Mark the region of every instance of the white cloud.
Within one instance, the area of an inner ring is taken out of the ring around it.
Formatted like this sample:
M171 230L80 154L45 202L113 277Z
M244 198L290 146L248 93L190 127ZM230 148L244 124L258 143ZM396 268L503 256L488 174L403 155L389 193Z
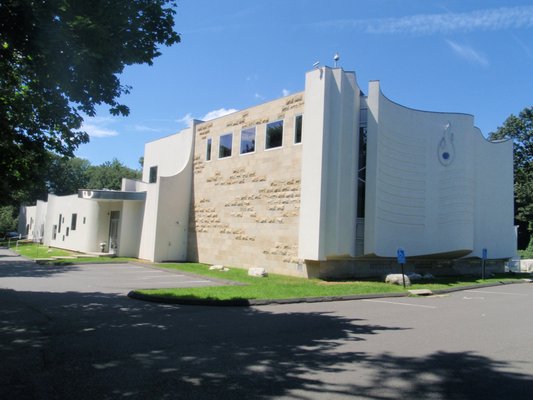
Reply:
M255 99L263 100L264 98L265 97L258 93L255 93L254 96Z
M180 123L184 123L187 127L191 126L194 119L198 119L202 121L207 121L227 115L239 110L231 108L228 109L224 108L213 110L208 112L203 116L199 118L194 118L192 114L188 113L183 117L175 120Z
M194 119L191 113L187 113L184 117L177 119L176 122L183 123L188 127L192 125L193 119Z
M372 34L394 34L405 33L419 35L429 35L439 33L467 32L485 30L496 30L524 28L533 27L533 6L517 6L478 10L462 13L422 14L397 18L390 18L363 20L350 19L325 21L317 24L319 27L328 28L353 29Z
M116 122L113 118L107 117L86 117L84 121L80 130L87 132L88 135L93 138L101 138L117 136L119 135L119 132L107 126L111 125Z
M286 89L282 89L282 96L284 97L290 95L291 91L290 93L290 90Z
M237 110L232 108L228 109L224 108L219 108L221 109L214 110L207 113L202 117L200 119L204 121L206 121L224 116L235 112L239 110Z
M459 56L464 59L472 63L478 64L484 67L486 67L490 64L486 57L469 46L461 45L455 42L450 40L446 40L451 49Z

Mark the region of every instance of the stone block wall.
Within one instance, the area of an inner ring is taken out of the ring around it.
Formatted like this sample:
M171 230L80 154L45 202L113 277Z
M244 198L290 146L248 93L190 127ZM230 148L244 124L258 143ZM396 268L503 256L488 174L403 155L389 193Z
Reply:
M189 226L188 259L199 262L246 268L251 267L265 267L268 272L302 276L304 267L298 258L298 232L300 200L301 160L302 144L294 144L296 116L303 113L303 92L196 125L192 197ZM265 150L265 137L267 123L283 120L283 143L281 147ZM255 126L255 152L240 154L241 130ZM219 137L232 132L232 153L230 157L219 158ZM211 160L207 161L207 140L211 138Z

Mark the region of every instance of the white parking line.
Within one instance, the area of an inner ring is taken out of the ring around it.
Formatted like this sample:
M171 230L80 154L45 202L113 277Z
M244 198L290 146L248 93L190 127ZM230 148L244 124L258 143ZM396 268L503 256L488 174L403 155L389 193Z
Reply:
M382 303L390 304L407 306L418 307L434 309L438 308L436 306L432 306L415 304L389 301L365 299L361 301L369 302Z
M528 294L511 293L507 292L495 292L491 291L475 290L466 290L464 291L478 293L497 294L507 295L522 296L528 296Z
M139 278L142 279L155 279L161 278L180 277L180 278L184 277L184 275L174 274L159 274L161 275L143 276Z

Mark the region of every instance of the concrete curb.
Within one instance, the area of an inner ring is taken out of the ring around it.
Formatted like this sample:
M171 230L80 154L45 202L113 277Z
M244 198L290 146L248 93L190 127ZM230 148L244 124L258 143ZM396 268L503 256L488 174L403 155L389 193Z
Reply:
M269 305L277 305L303 303L327 302L371 299L382 298L388 298L409 297L410 293L392 293L370 294L319 297L299 298L277 299L263 299L259 300L238 298L229 300L172 298L164 296L151 296L142 294L135 291L130 291L127 296L133 299L151 302L167 304L190 305L213 306L231 306L235 307ZM501 282L464 286L445 289L434 290L432 294L445 294L459 291L493 287L504 285L528 283L533 283L527 280L515 282Z

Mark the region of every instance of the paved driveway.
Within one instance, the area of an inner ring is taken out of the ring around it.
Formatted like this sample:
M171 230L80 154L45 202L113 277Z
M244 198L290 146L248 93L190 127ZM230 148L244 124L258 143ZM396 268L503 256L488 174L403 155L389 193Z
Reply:
M351 399L529 400L533 391L533 316L533 284L520 284L473 290L426 298L401 298L251 307L215 307L168 305L141 302L116 293L73 291L0 290L0 399L229 399L329 399ZM64 272L58 271L34 279L51 280L62 279Z
M127 294L131 289L182 287L212 286L224 284L222 282L175 271L136 264L92 264L59 266L39 265L18 256L6 249L0 249L0 288L11 289L18 291L51 292L93 292Z

